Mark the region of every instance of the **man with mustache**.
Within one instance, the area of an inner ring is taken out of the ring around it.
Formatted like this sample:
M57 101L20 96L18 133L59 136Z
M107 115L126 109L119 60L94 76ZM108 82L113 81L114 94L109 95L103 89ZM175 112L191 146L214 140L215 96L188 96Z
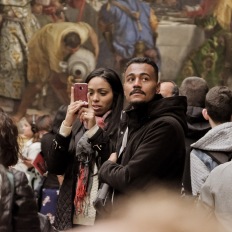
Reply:
M160 85L158 73L159 73L157 65L150 58L138 57L130 60L127 64L124 73L124 93L129 104L127 108L122 113L118 142L116 153L112 153L110 157L102 166L99 171L99 176L100 182L109 184L114 190L115 195L128 195L137 191L143 191L151 187L157 187L164 186L173 189L180 190L185 157L185 133L187 129L186 116L187 103L186 102L186 97L182 96L173 96L168 98L164 98L159 93L159 89Z

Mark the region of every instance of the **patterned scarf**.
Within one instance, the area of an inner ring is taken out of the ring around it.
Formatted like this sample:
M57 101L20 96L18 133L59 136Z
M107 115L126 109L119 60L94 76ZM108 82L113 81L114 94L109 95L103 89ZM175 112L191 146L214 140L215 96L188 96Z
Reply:
M76 190L75 198L74 199L74 203L76 214L77 215L83 214L85 215L88 210L86 210L88 206L88 202L87 200L92 188L93 183L93 179L98 181L98 179L96 178L92 178L90 170L96 169L96 165L94 159L95 152L94 151L91 146L92 145L88 142L88 138L85 133L78 142L77 144L76 151L76 156L79 164L78 171ZM107 125L106 121L105 120L111 112L111 110L102 115L104 116L102 117L97 117L96 115L96 120L97 124L100 128L105 129Z

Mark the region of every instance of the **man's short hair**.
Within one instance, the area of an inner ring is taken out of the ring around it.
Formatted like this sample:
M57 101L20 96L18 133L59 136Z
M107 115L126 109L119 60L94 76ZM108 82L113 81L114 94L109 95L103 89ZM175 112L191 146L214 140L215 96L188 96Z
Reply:
M217 86L210 89L206 96L205 103L205 107L209 116L214 122L218 123L222 123L231 121L232 107L232 92L228 87L224 86Z
M75 32L70 32L65 35L63 40L66 47L67 46L73 48L79 47L78 46L81 44L81 40L79 34L78 34Z
M155 76L157 83L159 80L159 71L158 67L155 62L151 59L147 57L137 57L133 58L127 62L124 69L123 73L124 75L128 67L129 66L134 63L141 64L145 63L151 65L153 67Z
M205 104L205 97L209 89L207 82L203 79L199 77L194 76L192 77L188 77L183 80L181 84L179 89L180 93L180 95L188 97L187 98L187 102L188 106L193 106L200 107L204 108Z

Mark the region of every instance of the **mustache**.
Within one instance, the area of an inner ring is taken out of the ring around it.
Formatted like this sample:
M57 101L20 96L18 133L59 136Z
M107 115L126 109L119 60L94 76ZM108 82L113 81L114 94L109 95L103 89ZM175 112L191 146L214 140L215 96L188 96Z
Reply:
M132 91L132 93L131 91L129 95L131 96L132 95L137 93L142 94L146 96L145 92L143 92L143 91L139 89L136 89Z

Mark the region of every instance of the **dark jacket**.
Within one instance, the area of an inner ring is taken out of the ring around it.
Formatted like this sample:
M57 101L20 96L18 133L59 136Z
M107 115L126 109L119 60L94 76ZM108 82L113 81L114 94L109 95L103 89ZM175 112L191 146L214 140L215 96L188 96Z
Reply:
M185 139L186 151L186 155L185 166L183 176L183 183L184 193L188 195L192 195L191 181L190 172L190 157L191 147L190 145L197 141L207 133L211 128L211 127L208 121L203 118L202 112L203 108L199 107L192 106L188 106L187 109L187 118L188 132L186 135Z
M107 183L120 193L125 194L133 190L143 189L151 185L166 184L180 187L182 174L183 174L185 154L185 133L187 129L186 116L186 111L187 107L186 102L186 98L181 96L176 97L164 98L160 95L156 95L152 101L136 109L130 108L126 110L122 121L118 147L117 150L119 151L123 135L127 126L129 129L128 138L126 147L123 153L119 158L118 163L114 163L110 161L106 161L101 167L99 171L99 180Z
M42 138L41 139L41 152L45 160L46 163L48 159L48 155L52 145L53 141L53 140L55 137L55 133L51 132L44 134ZM55 189L59 189L59 184L58 180L57 175L49 172L48 171L47 176L43 184L43 188Z
M1 184L0 210L0 231L3 232L32 232L30 231L36 232L40 232L40 223L33 191L29 185L28 186L28 181L24 173L13 169L10 172L13 174L12 179L12 183L8 178L4 172L4 168L1 166L0 168L1 178L3 181ZM13 181L14 183L12 186Z
M75 191L78 172L78 163L75 156L76 152L75 151L77 143L82 136L85 132L84 126L78 120L74 125L70 136L66 137L61 136L60 134L56 134L54 139L47 159L48 171L57 175L61 175L65 174L65 178L61 187L58 199L56 216L55 219L55 227L60 230L66 230L73 227L72 226L74 207L73 200L74 202ZM100 165L104 162L115 149L116 133L112 133L105 128L105 131L99 128L95 135L89 139L93 149L97 152L98 156L96 160L97 164ZM110 116L108 120L110 123Z

